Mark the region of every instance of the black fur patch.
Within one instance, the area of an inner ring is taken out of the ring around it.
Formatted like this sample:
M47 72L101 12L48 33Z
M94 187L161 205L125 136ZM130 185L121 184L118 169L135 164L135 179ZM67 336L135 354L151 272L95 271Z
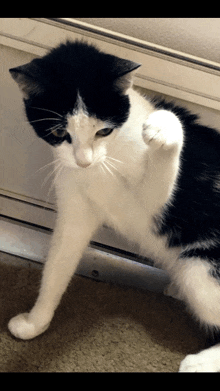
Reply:
M114 127L120 127L128 118L130 105L128 96L123 91L123 82L117 86L115 81L135 69L141 65L126 60L120 59L112 55L106 54L100 51L93 46L80 42L67 42L50 51L47 55L39 59L35 59L30 63L10 70L15 80L21 84L25 92L25 81L29 84L26 89L28 93L28 99L24 99L27 116L38 136L42 138L52 145L59 144L65 139L70 142L69 136L62 132L65 136L56 137L53 133L52 128L58 124L58 119L61 119L61 128L65 128L67 114L72 113L79 93L86 107L88 114L104 121L110 121ZM51 121L47 120L37 121L48 117L53 119ZM49 111L40 110L36 108L43 108ZM30 89L33 84L33 93ZM58 113L56 116L52 111Z
M209 331L207 336L206 339L205 348L208 348L220 343L220 330L218 329L213 329Z
M160 235L168 235L168 243L170 247L178 246L182 246L203 240L220 238L220 191L216 190L215 183L220 173L220 134L214 129L197 124L198 117L192 114L187 110L164 101L156 101L156 107L172 111L179 117L182 123L184 131L184 146L181 155L181 159L180 172L177 181L177 187L171 205L166 206L159 229Z

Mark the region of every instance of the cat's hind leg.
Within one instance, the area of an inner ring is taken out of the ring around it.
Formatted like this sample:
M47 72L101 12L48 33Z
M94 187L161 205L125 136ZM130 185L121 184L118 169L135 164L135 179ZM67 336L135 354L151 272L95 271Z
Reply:
M175 282L179 288L181 296L188 305L193 313L199 321L209 329L216 328L214 329L220 328L220 281L218 278L214 264L205 259L194 257L188 258L180 258L173 276ZM220 343L210 348L202 351L197 354L189 355L181 362L180 368L180 372L216 372L220 371Z

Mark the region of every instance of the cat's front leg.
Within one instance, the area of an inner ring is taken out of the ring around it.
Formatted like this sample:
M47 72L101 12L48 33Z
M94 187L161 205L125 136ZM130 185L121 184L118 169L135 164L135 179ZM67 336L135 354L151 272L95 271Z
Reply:
M180 151L183 143L183 132L181 124L179 120L175 114L169 111L165 110L159 110L150 114L148 118L143 125L143 138L145 142L149 148L149 152L153 152L156 150L170 151L175 150Z
M163 110L158 110L149 115L149 116L143 125L143 131L142 135L147 148L146 149L146 160L147 162L145 176L146 174L146 191L145 198L149 209L154 213L158 213L159 208L163 207L170 198L172 196L179 170L180 162L180 154L183 143L183 130L180 122L176 115L169 111Z
M77 210L73 213L61 217L58 220L52 240L52 245L44 268L40 291L37 301L30 313L20 314L11 319L8 326L10 331L14 336L25 340L34 338L45 331L48 328L55 311L66 288L90 239L95 230L99 227L95 216L85 206L79 205Z

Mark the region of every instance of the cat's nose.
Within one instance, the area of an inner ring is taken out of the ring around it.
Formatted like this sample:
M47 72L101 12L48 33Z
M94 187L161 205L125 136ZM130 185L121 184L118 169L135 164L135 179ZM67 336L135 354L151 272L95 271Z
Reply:
M81 162L77 161L77 165L84 168L88 167L88 166L92 164L89 162Z
M85 149L79 148L75 153L76 162L78 166L85 168L92 164L93 157L93 153L91 148L87 148Z

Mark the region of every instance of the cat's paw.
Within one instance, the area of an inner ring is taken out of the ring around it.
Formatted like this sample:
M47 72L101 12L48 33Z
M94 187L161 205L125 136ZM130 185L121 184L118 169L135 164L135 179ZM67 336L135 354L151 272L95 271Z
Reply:
M21 339L26 340L34 338L44 332L49 326L49 322L48 324L43 326L41 324L40 326L35 324L29 320L29 315L28 313L24 313L16 316L9 321L8 327L11 333L17 338Z
M219 372L220 370L220 359L218 354L217 357L213 357L213 355L209 355L208 349L206 350L201 352L197 354L191 354L185 357L185 359L181 362L179 370L179 372Z
M144 141L149 147L153 151L162 147L164 150L168 150L174 147L178 147L179 149L182 147L183 139L183 133L181 124L179 120L176 115L169 111L163 110L158 110L149 115L148 119L146 121L143 125L143 137Z

